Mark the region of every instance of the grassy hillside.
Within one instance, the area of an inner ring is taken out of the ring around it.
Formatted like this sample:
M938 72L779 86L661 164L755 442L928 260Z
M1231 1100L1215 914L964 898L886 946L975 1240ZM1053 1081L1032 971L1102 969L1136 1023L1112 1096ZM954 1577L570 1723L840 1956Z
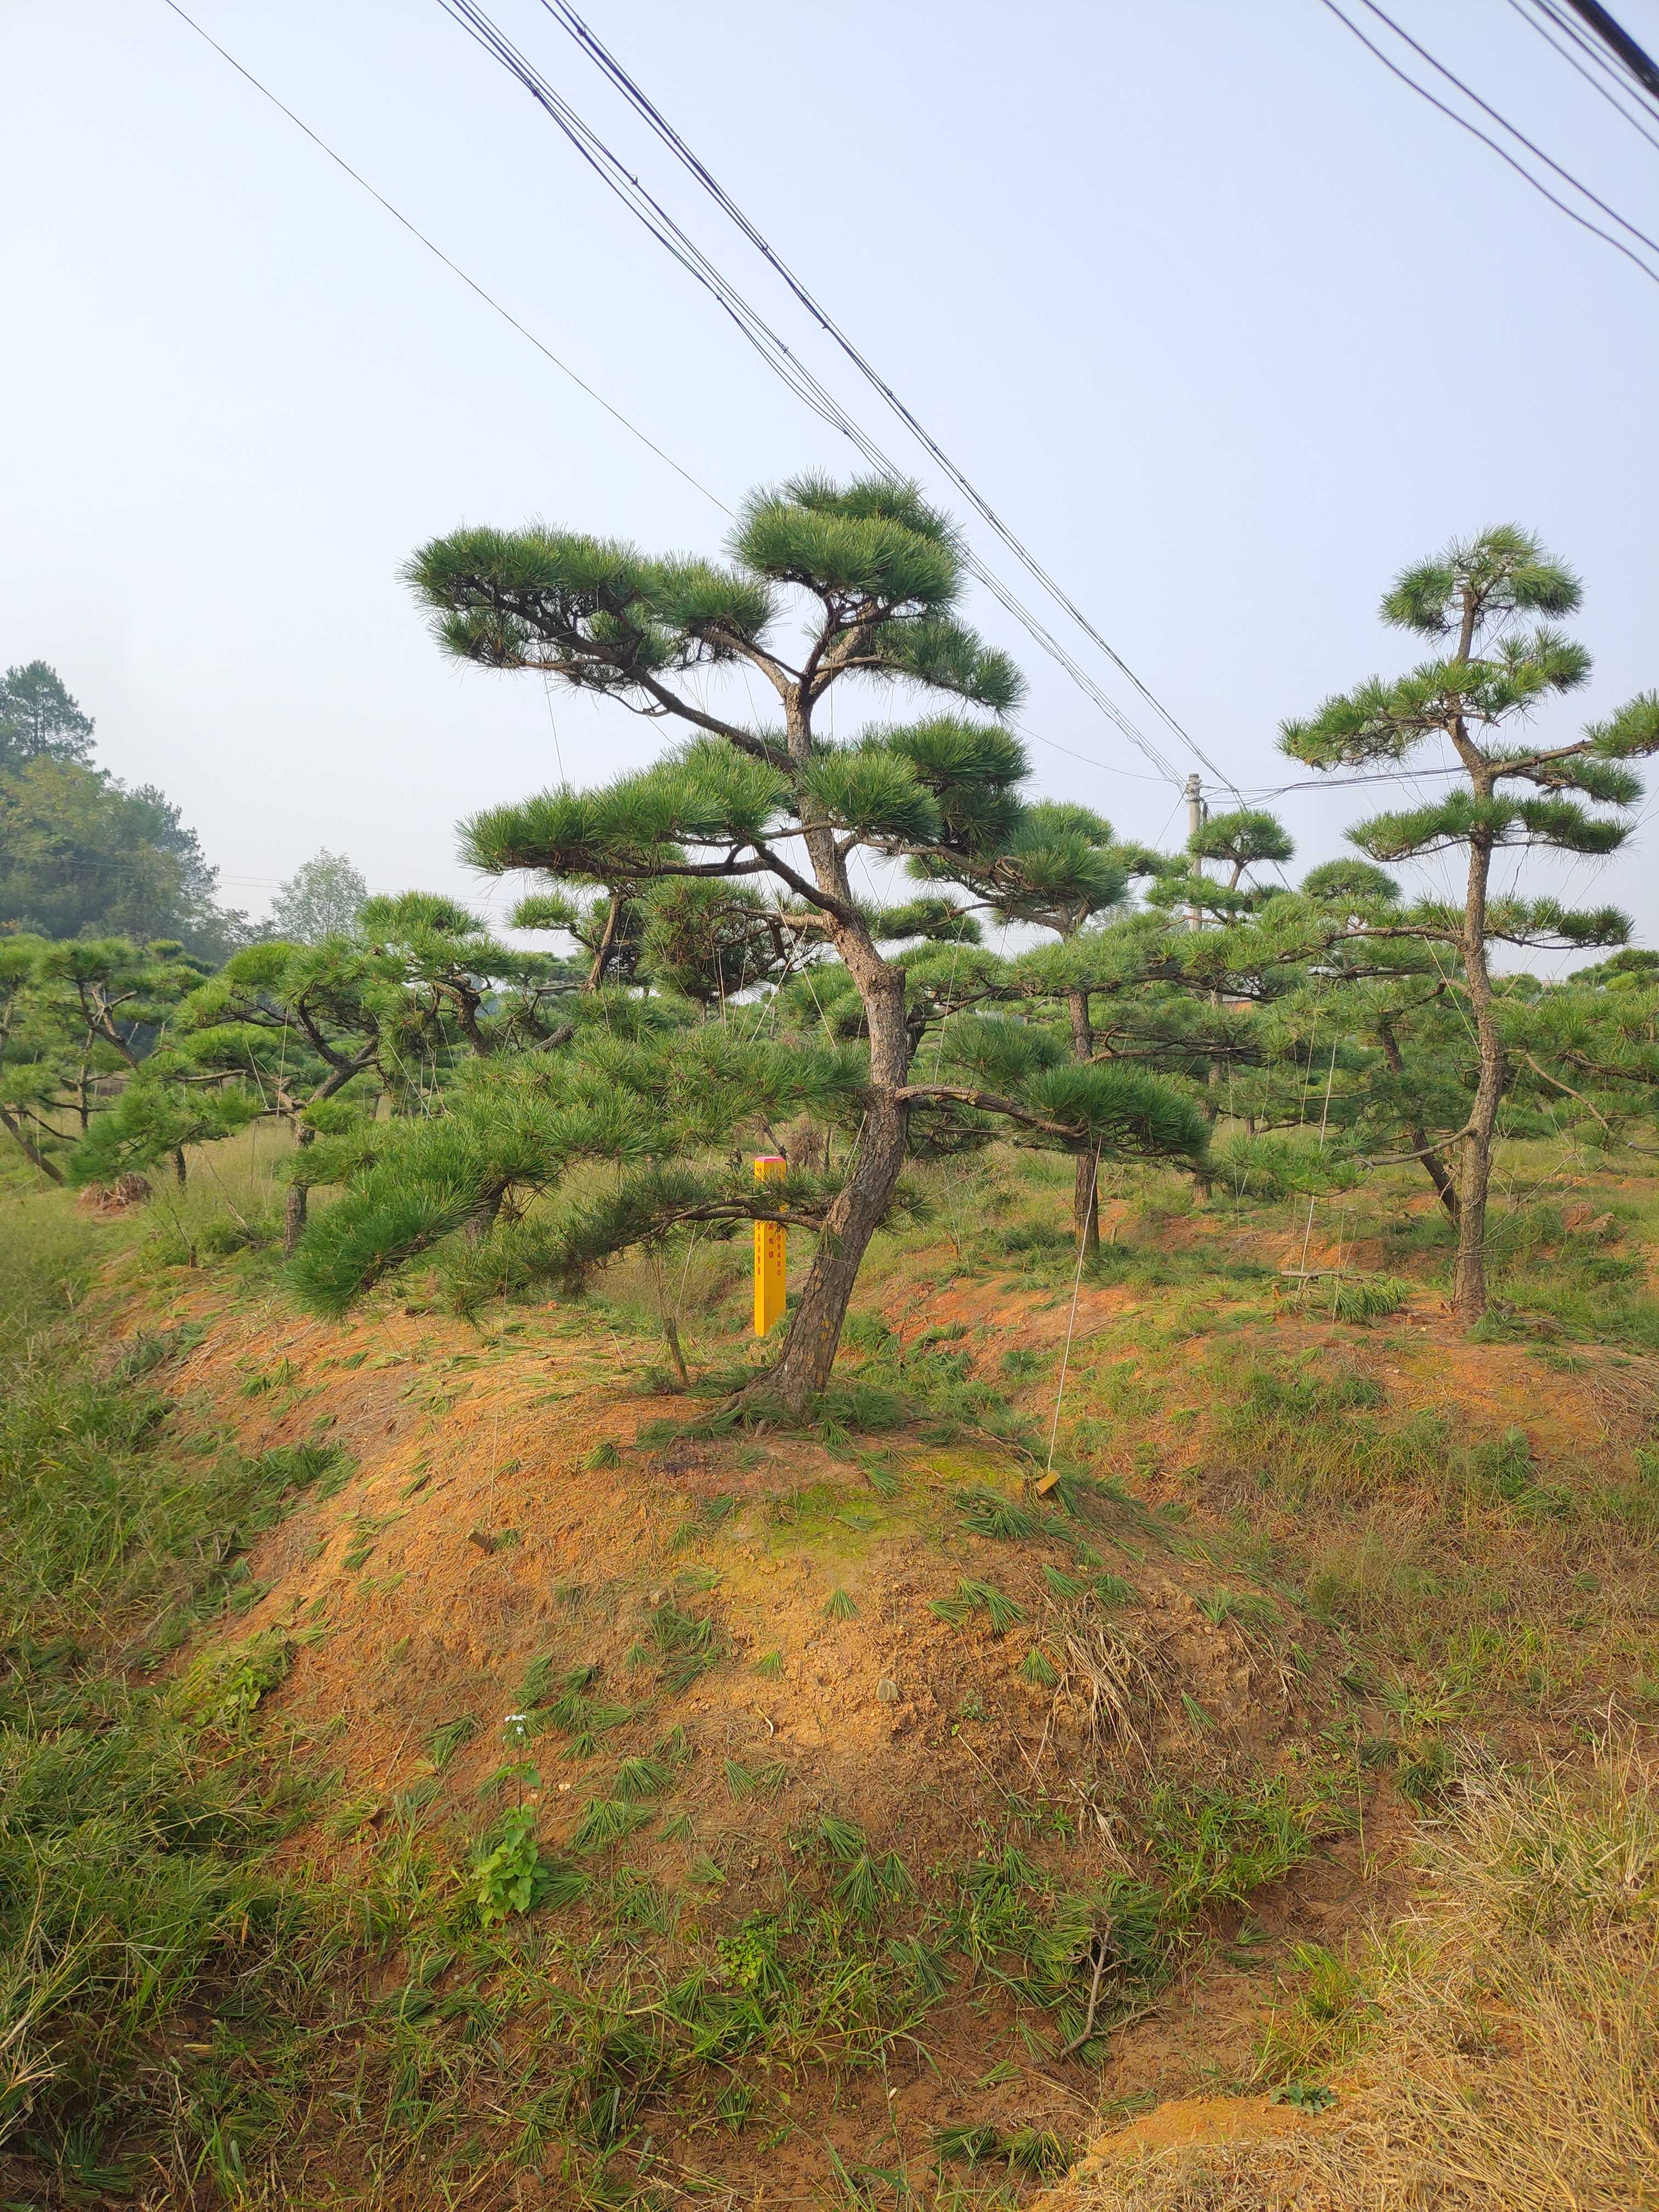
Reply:
M1067 1231L1070 1162L1006 1149L919 1178L933 1210L877 1242L830 1401L809 1431L722 1427L719 1381L751 1354L742 1249L701 1243L673 1280L630 1263L586 1301L454 1317L413 1277L335 1326L301 1315L282 1282L269 1164L246 1139L195 1162L191 1185L107 1218L22 1192L4 1201L0 1841L0 2202L167 2206L743 2204L1077 2207L1652 2203L1656 1844L1646 1759L1659 1703L1654 1184L1565 1149L1512 1147L1492 1242L1501 1307L1473 1344L1444 1316L1445 1231L1408 1169L1336 1201L1258 1203L1127 1170L1105 1195L1101 1258L1079 1274ZM681 1392L661 1326L675 1316L693 1388Z

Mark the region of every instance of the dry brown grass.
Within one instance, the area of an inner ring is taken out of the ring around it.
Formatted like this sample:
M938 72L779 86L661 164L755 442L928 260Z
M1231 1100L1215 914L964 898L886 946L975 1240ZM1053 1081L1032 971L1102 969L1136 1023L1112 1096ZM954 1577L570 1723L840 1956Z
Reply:
M1168 1701L1158 1677L1163 1658L1154 1644L1139 1650L1107 1625L1085 1613L1060 1640L1060 1678L1054 1691L1055 1713L1069 1711L1099 1756L1127 1756L1142 1762L1151 1757L1151 1738L1158 1717L1168 1711Z
M1604 1751L1588 1769L1531 1776L1496 1772L1468 1778L1455 1813L1424 1842L1424 1901L1378 1948L1376 1963L1381 2028L1355 2087L1334 2112L1287 2136L1183 2143L1175 2106L1161 2130L1127 2131L1044 2203L1044 2212L1415 2212L1431 2206L1501 2212L1643 2212L1659 2204L1659 1789L1633 1757ZM1260 2104L1239 2107L1248 2131Z

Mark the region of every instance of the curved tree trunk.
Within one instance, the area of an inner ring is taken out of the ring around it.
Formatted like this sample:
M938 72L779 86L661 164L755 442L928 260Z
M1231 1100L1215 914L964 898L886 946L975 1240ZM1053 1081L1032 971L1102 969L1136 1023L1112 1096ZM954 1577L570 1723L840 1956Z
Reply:
M481 1243L494 1229L500 1214L505 1191L498 1188L483 1194L471 1211L465 1224L465 1240L471 1244Z
M52 1161L42 1153L28 1135L21 1119L0 1105L0 1122L12 1137L31 1164L54 1182L61 1185L64 1179L61 1171Z
M904 979L902 972L876 957L875 973L859 979L870 1022L871 1081L868 1105L848 1178L824 1219L801 1299L792 1318L781 1355L763 1382L763 1393L798 1414L830 1380L845 1316L867 1246L887 1210L907 1155L908 1107L895 1095L905 1081L909 1062L909 1037L904 1018Z
M1443 1206L1454 1224L1460 1218L1460 1201L1455 1179L1440 1151L1431 1145L1425 1128L1419 1118L1413 1117L1405 1123L1407 1133ZM1404 1060L1389 1020L1378 1018L1377 1032L1387 1065L1396 1077L1405 1078Z

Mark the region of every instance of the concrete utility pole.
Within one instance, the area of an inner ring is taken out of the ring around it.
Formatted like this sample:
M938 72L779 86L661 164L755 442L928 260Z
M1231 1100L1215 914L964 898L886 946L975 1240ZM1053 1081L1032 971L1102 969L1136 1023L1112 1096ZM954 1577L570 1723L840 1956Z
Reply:
M1196 771L1188 776L1185 787L1189 840L1196 836L1202 825L1206 811L1201 793L1200 778ZM1188 926L1195 930L1200 927L1201 916L1195 905L1188 909ZM1195 855L1191 862L1194 870L1201 872L1201 862Z

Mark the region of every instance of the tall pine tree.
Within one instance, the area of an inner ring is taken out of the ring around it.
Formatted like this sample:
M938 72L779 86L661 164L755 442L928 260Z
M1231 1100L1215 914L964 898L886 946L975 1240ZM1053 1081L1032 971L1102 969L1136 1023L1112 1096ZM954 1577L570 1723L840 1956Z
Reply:
M927 858L945 870L1005 846L1018 823L1024 754L1003 722L1022 689L1012 662L979 641L956 614L963 570L954 530L908 483L882 478L842 485L805 476L747 501L732 537L729 567L684 557L650 558L628 546L562 532L465 530L424 547L410 570L447 651L495 668L530 670L684 728L690 740L652 768L586 793L563 788L476 817L465 831L468 857L490 873L535 869L562 884L645 885L669 879L765 881L798 908L844 967L860 998L869 1060L860 1132L845 1179L823 1216L811 1270L766 1393L796 1411L826 1384L865 1249L893 1199L917 1107L1003 1113L1086 1137L1095 1092L1103 1140L1131 1109L1087 1069L1066 1088L1064 1115L970 1085L914 1083L906 966L889 954L849 873L854 854ZM967 706L838 741L828 734L826 702L836 688L859 678ZM707 678L730 669L761 681L776 720L750 720L718 709ZM1202 1144L1179 1112L1168 1120L1174 1150ZM1132 1113L1140 1128L1169 1102L1139 1097Z
M1434 739L1445 741L1457 781L1441 797L1357 824L1349 836L1372 860L1387 864L1461 853L1465 878L1461 901L1425 899L1399 913L1375 913L1353 925L1366 936L1414 939L1458 972L1474 1031L1477 1074L1468 1120L1437 1150L1456 1151L1455 1200L1458 1246L1453 1286L1454 1311L1470 1325L1486 1310L1486 1212L1498 1111L1514 1073L1491 962L1493 945L1568 949L1623 942L1630 925L1615 909L1571 912L1553 898L1494 892L1492 872L1499 855L1543 850L1597 856L1613 852L1631 832L1627 815L1644 787L1627 762L1659 750L1659 694L1644 693L1576 738L1555 744L1534 738L1528 726L1540 707L1583 685L1591 667L1587 651L1544 619L1570 613L1580 604L1580 583L1524 530L1503 525L1404 572L1382 603L1384 620L1450 647L1395 679L1376 678L1324 702L1314 717L1282 725L1283 749L1318 769L1398 767L1403 777Z

